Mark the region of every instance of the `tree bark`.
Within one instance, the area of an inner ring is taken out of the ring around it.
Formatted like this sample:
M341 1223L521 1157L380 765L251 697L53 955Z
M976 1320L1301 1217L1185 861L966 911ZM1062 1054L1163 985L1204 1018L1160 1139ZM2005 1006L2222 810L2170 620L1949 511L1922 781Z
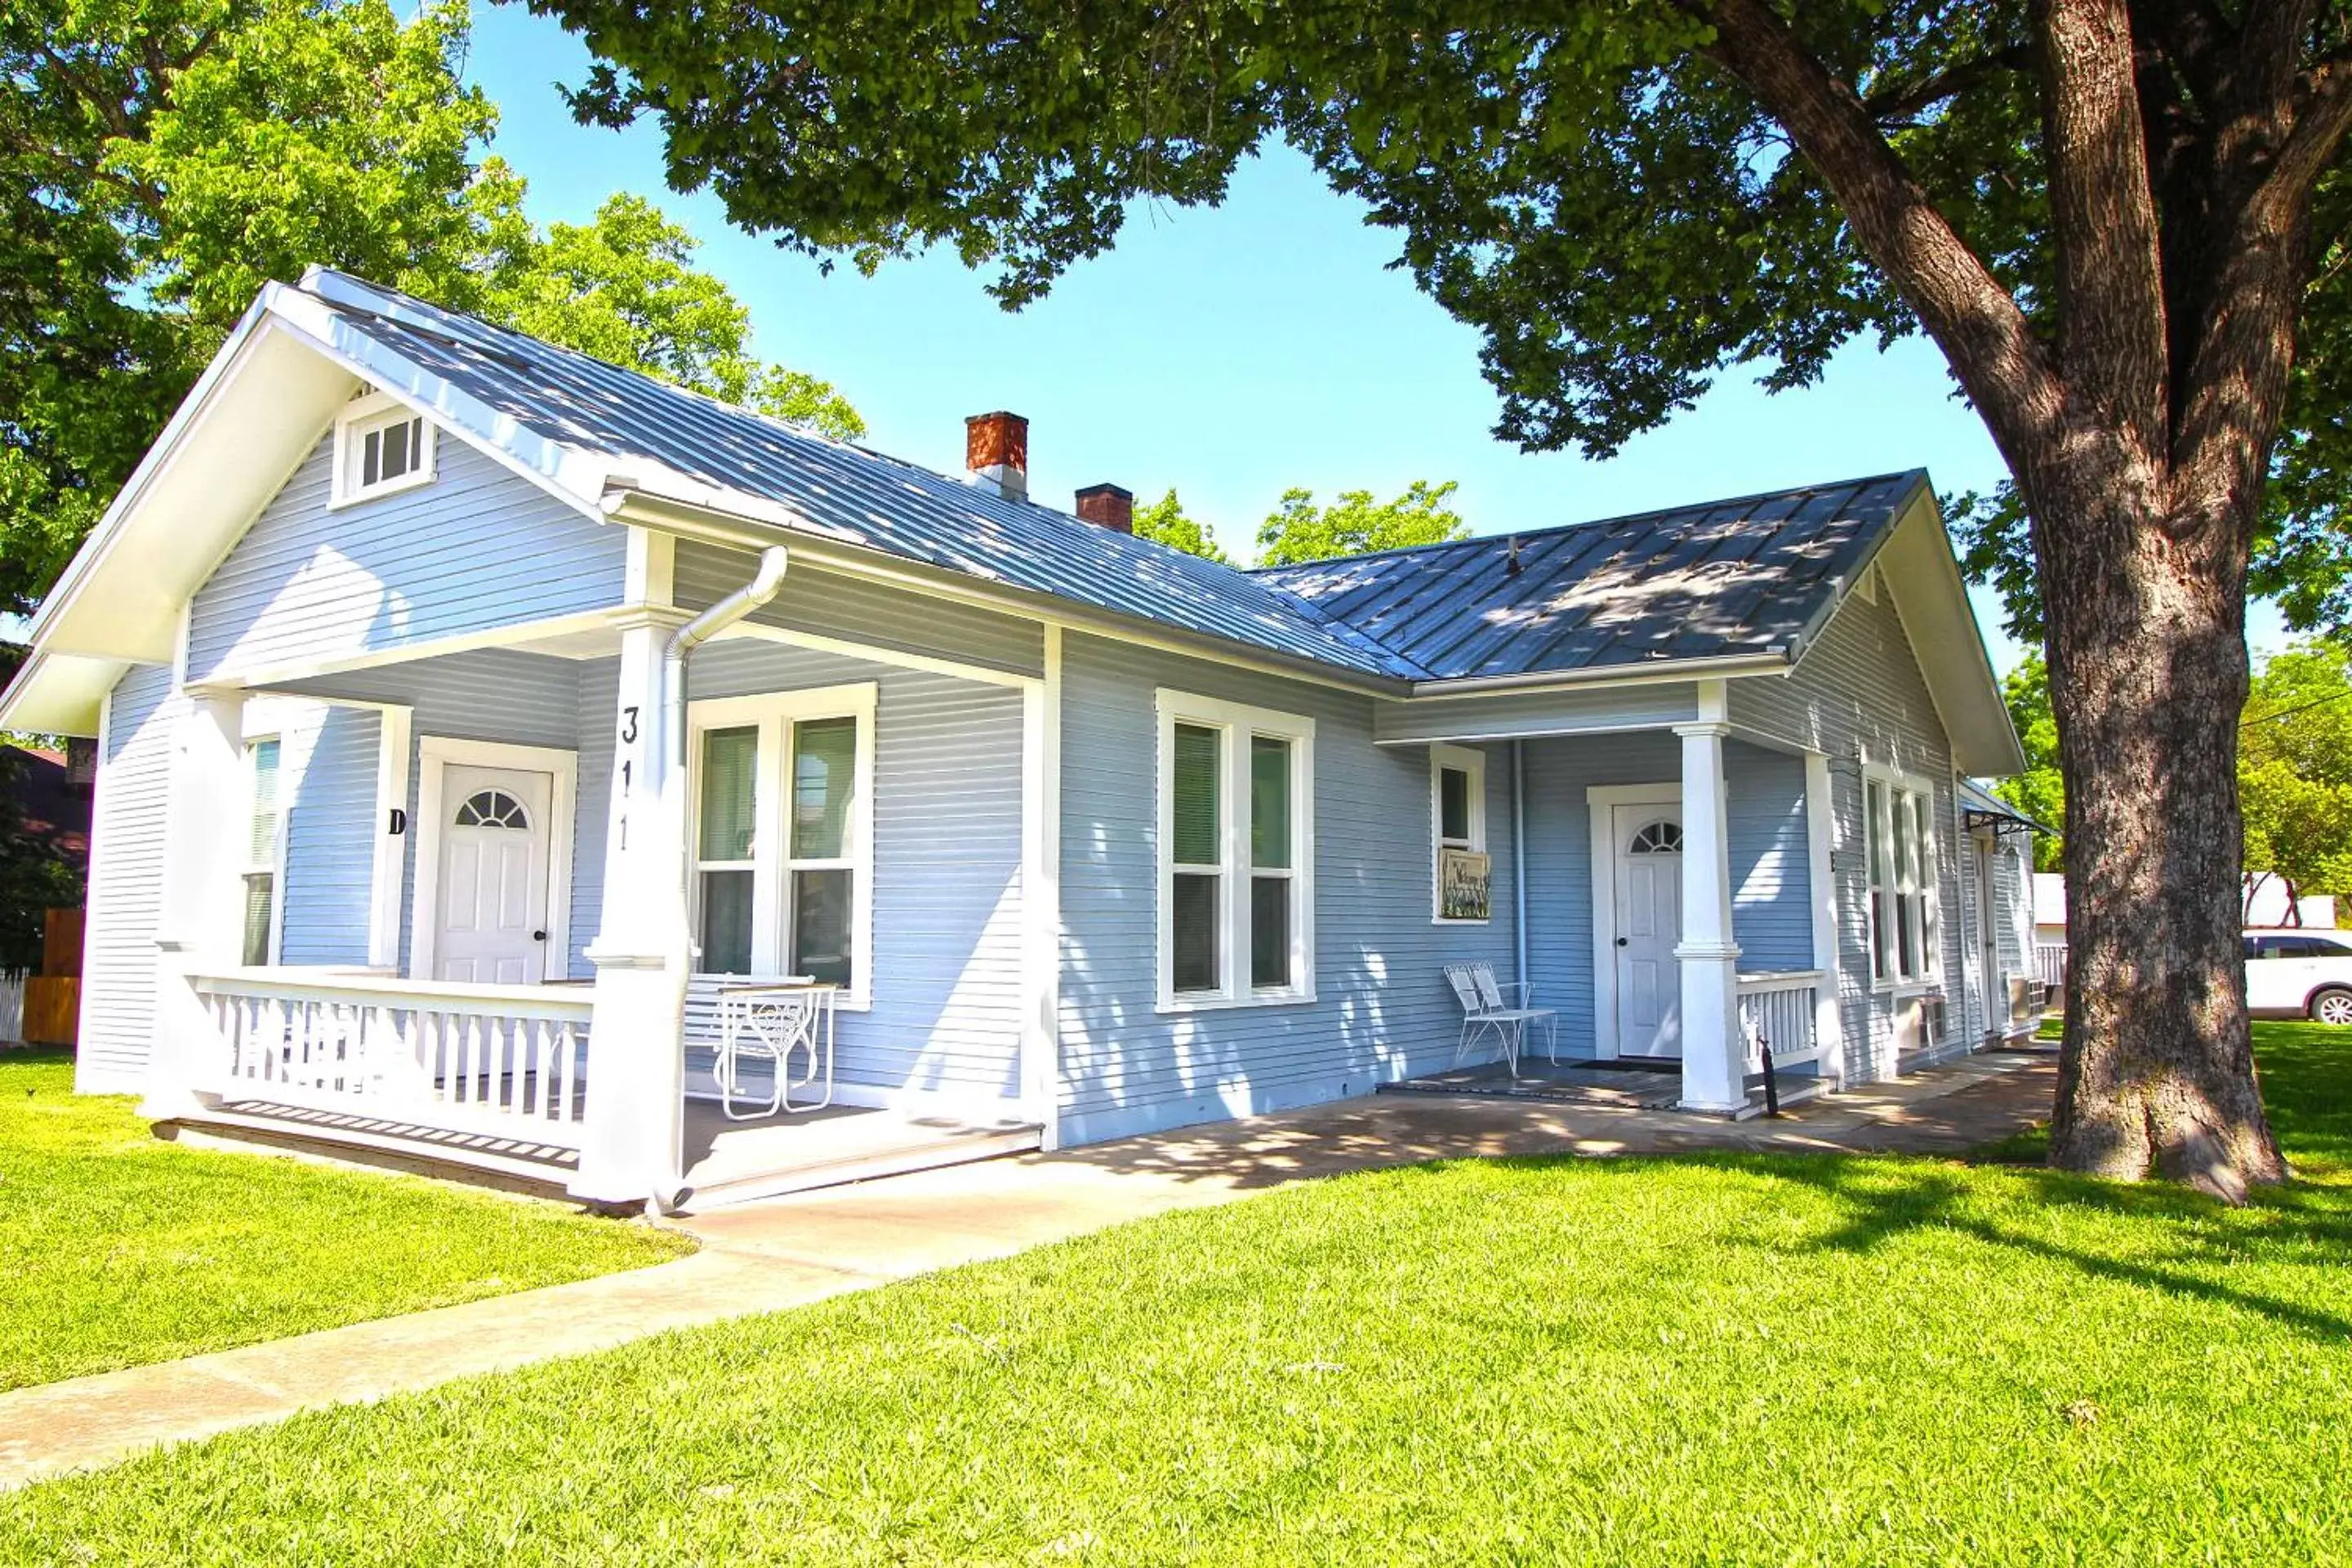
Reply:
M2050 1161L2061 1168L2131 1181L2154 1171L2231 1201L2287 1174L2261 1104L2245 1010L2241 912L2242 834L2236 779L2238 726L2250 679L2243 633L2244 518L2168 514L2168 486L2120 458L2036 474L2033 501L2046 580L2047 653L2066 792L2064 855L2069 894L2065 1016Z

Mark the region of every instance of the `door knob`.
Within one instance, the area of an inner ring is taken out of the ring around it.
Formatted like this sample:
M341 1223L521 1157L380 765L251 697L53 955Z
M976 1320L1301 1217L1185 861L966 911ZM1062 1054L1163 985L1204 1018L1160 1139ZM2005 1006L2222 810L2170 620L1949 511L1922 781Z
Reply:
M1629 946L1630 938L1623 936L1620 936L1615 939L1615 945L1622 947Z
M545 942L549 936L547 931L541 929L532 931L532 937L535 942Z

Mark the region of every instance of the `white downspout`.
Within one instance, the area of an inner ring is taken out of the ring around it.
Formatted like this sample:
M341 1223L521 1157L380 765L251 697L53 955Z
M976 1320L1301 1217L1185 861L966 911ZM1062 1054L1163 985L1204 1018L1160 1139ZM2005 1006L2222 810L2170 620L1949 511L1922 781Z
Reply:
M1528 904L1526 876L1527 856L1525 836L1526 820L1522 740L1514 737L1511 743L1513 875L1515 921L1515 973L1521 1006L1532 1005L1528 989L1529 982L1529 945L1527 924Z
M664 647L660 678L660 743L654 755L653 781L676 878L667 895L667 931L661 944L668 992L668 1016L682 1025L694 954L688 888L691 847L688 841L688 666L697 647L773 599L781 588L789 564L786 548L772 545L762 552L752 579L677 629ZM666 1213L677 1205L682 1172L674 1168L663 1174L649 1197L656 1209ZM682 1094L674 1112L683 1118ZM681 1033L676 1048L684 1049Z

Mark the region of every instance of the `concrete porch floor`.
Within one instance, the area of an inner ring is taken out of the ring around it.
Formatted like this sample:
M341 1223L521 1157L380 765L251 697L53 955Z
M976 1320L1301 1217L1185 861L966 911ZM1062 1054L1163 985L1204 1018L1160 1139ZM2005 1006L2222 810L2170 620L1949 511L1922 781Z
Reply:
M668 1265L0 1394L0 1489L118 1461L150 1447L602 1349L655 1333L805 1304L962 1263L983 1260L1157 1214L1216 1204L1320 1176L1437 1159L1554 1153L1598 1156L1727 1149L1951 1153L2003 1136L2049 1114L2055 1080L2054 1052L1981 1054L1897 1081L1816 1100L1780 1119L1732 1122L1632 1108L1451 1096L1374 1095L1304 1110L1065 1151L933 1169L716 1209L678 1222L704 1249Z

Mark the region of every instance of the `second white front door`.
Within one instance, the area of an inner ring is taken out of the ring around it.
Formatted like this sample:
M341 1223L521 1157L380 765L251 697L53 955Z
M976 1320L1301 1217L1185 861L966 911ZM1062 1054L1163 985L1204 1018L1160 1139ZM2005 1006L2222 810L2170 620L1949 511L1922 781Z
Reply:
M548 772L451 764L444 772L434 978L449 981L536 984L545 978L547 964L550 831L553 778Z
M1617 1049L1621 1056L1680 1056L1679 965L1675 952L1682 935L1680 901L1682 836L1678 809L1664 804L1617 804L1613 808L1615 959Z

